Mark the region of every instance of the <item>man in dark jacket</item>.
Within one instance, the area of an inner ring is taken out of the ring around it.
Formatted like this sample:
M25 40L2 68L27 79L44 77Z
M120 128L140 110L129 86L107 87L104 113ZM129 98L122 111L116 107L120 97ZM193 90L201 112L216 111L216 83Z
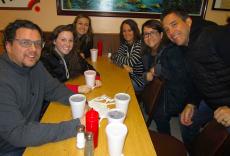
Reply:
M166 10L162 16L162 21L164 29L169 39L184 50L187 64L190 74L193 80L195 91L192 93L197 93L196 98L188 99L188 103L181 114L181 122L189 131L182 131L182 136L185 142L189 144L199 131L198 130L195 134L193 125L200 126L209 120L213 118L213 114L214 112L214 117L217 121L226 127L230 126L230 52L229 53L230 45L230 28L226 26L217 26L215 23L198 18L191 18L183 10ZM210 118L203 114L199 116L196 114L200 114L198 107L202 98L212 111L209 111L207 107L205 109L205 113L209 112Z

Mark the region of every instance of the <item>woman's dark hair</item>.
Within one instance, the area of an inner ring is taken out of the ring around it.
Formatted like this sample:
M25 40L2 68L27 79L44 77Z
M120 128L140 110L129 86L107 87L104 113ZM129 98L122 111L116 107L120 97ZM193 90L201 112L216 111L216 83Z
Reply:
M227 25L229 25L230 27L230 16L226 19Z
M39 33L41 37L42 42L43 40L43 33L40 27L34 23L28 20L15 20L15 21L7 25L5 29L4 30L4 38L3 42L5 46L6 42L8 42L12 43L15 38L16 34L16 31L20 28L26 28L34 30L37 30Z
M163 32L163 30L161 22L157 20L149 20L145 22L142 26L142 37L144 32L144 27L151 28L158 31L159 33Z
M75 18L73 24L74 29L76 32L76 24L79 19L84 18L88 19L89 23L89 28L87 32L88 37L89 36L92 36L93 32L92 27L91 20L89 16L81 14L80 14L76 17Z
M91 46L89 47L93 46L93 33L91 21L90 17L86 15L80 14L76 17L75 18L75 19L73 23L73 27L76 35L75 36L75 40L76 48L78 51L78 52L82 51L82 48L83 50L85 46L88 47L86 46ZM79 19L82 19L80 18L84 18L88 19L89 23L89 27L87 33L81 36L80 37L76 31L76 24Z
M68 67L69 69L70 77L76 76L76 75L80 73L75 71L81 71L81 66L79 62L80 61L80 57L78 53L76 52L75 43L74 44L72 49L68 54L64 56ZM48 52L51 53L55 53L56 51L54 49L55 45L53 43L54 40L56 40L59 34L64 31L72 32L73 36L75 37L74 33L75 31L72 24L68 24L70 25L61 25L56 27L53 31L50 37L50 44L47 44L43 50L43 51L42 55L46 55L44 54Z
M135 21L131 19L126 19L128 20L124 20L121 25L120 28L120 35L119 33L120 37L120 41L121 43L125 43L127 41L124 39L123 32L123 25L125 24L129 25L134 34L134 41L140 40L141 39L140 34L140 32L136 22Z
M164 33L162 25L160 21L156 20L149 20L145 22L142 26L142 41L143 39L142 46L142 54L144 55L146 53L151 52L151 48L146 45L144 41L143 34L144 36L144 29L145 27L150 28L151 28L158 31L160 33ZM165 36L168 36L164 34L162 39L161 41L161 45L159 46L164 46L168 44L169 42L168 38Z
M179 17L184 21L189 17L188 12L188 11L183 8L179 7L173 8L175 7L171 8L167 8L164 10L163 11L161 17L161 21L168 15L173 13L177 15Z
M74 36L74 32L72 24L68 24L70 25L61 25L56 27L51 34L50 38L50 42L51 40L52 42L57 39L58 36L61 32L66 31L72 32Z

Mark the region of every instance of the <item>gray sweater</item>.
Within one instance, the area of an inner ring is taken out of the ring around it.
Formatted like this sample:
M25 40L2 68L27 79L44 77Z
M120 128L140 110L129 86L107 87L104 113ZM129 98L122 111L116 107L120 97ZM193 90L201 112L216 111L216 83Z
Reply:
M44 99L47 101L57 101L63 103L68 104L68 99L73 93L67 89L64 85L60 83L49 74L44 67L40 61L35 66L31 68L27 68L21 67L10 61L6 53L4 53L0 58L0 129L0 155L6 152L12 151L20 147L33 146L40 145L45 143L57 141L72 137L76 135L76 126L80 123L78 119L59 123L39 123L39 119L40 113Z

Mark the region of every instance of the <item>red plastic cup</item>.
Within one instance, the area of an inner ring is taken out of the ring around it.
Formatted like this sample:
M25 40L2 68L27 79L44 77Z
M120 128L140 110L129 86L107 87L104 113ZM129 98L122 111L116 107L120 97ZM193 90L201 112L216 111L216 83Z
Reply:
M98 40L97 45L98 52L98 56L102 56L103 43L102 40Z
M90 110L86 113L86 132L92 132L93 134L94 144L94 148L96 148L98 144L98 134L99 120L99 116L98 112L92 109Z

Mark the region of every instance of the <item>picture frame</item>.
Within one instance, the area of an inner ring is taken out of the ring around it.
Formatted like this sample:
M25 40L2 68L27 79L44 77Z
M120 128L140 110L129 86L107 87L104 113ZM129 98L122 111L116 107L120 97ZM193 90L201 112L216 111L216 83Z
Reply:
M40 0L0 0L0 10L31 10L35 4L40 2Z
M158 0L159 3L154 3L147 5L145 5L142 1L144 0L112 0L114 1L108 0L56 0L57 10L57 14L60 15L64 15L75 16L79 14L85 14L89 16L93 16L116 17L121 17L144 18L160 18L161 13L164 7L162 7L168 5L168 6L172 5L176 6L178 2L178 6L186 6L188 7L184 9L187 9L192 10L188 13L193 16L198 16L205 17L205 15L207 8L208 0L200 0L196 1L192 0L181 0L176 2L173 0ZM148 2L152 2L152 0L146 0L145 3ZM99 2L103 2L104 3L99 3Z
M230 0L213 0L213 2L212 9L215 10L230 11Z

